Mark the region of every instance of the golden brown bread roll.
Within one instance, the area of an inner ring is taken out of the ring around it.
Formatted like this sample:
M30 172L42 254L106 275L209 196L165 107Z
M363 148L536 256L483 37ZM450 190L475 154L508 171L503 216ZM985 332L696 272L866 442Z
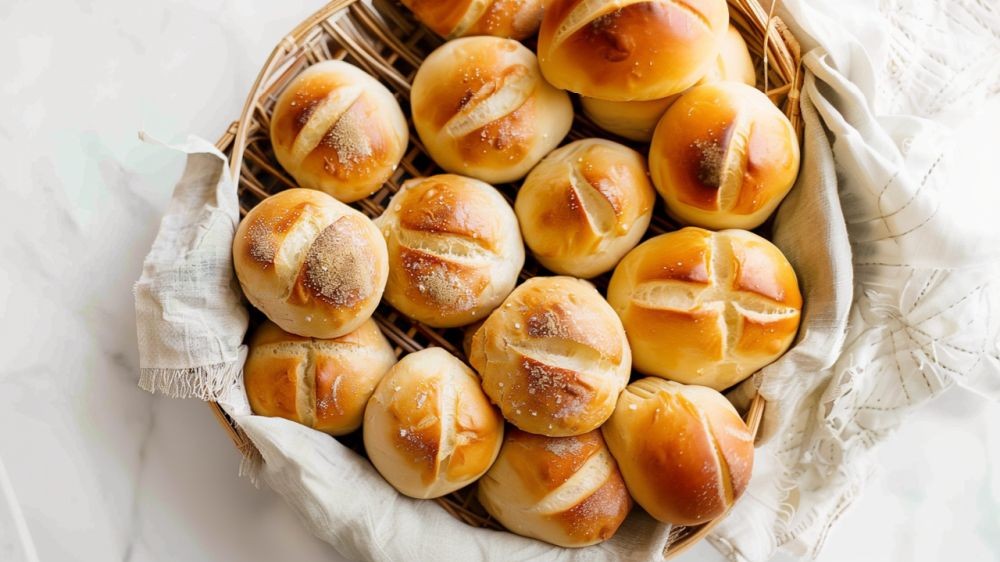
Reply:
M324 340L301 337L283 331L271 322L263 323L250 339L249 352L244 369L244 382L251 408L256 415L285 418L333 435L343 435L360 428L367 402L380 379L396 361L393 349L373 320L367 320L356 330L339 338Z
M669 108L657 126L650 149L649 161L652 180L666 203L668 212L683 222L712 229L738 228L749 229L757 227L769 217L791 188L798 174L800 156L797 135L788 119L763 92L744 84L733 82L719 82L693 87Z
M590 278L612 269L624 255L638 243L648 227L655 202L655 192L648 179L645 160L639 153L620 144L601 139L583 139L555 150L531 171L517 194L515 208L526 243L538 261L554 272L582 278Z
M365 448L372 463L387 481L403 494L416 498L433 498L443 496L475 481L491 467L501 447L504 427L502 418L483 393L476 376L465 364L441 348L428 348L405 356L384 376L368 404L365 414L363 432Z
M534 34L538 29L545 6L549 0L402 0L403 5L411 9L416 17L437 34L448 39L464 36L487 35L516 39L524 39Z
M648 100L663 98L680 92L696 83L708 70L718 53L728 25L728 9L726 0L553 0L544 15L539 34L538 51L540 65L546 79L555 86L590 97L615 101Z
M721 390L738 383L783 354L793 341L798 329L802 301L795 272L779 249L765 239L746 231L729 230L716 233L697 228L688 228L655 237L634 248L618 265L608 286L608 301L621 317L634 355L634 367L643 373Z
M499 455L494 465L478 483L478 499L489 514L512 532L565 547L584 547L604 541L613 536L630 511L632 504L621 475L598 430L572 437L547 437L528 433L515 429L508 429Z
M617 462L629 491L637 503L658 521L680 525L697 525L723 515L739 498L747 487L753 468L753 437L733 406L720 393L705 387L685 385L648 376L630 384L622 394L614 413L602 429L607 445Z
M596 124L605 130L631 140L647 142L651 139L656 126L662 116L669 106L680 97L682 93L658 99L643 101L611 101L581 96L581 103L585 114ZM730 25L721 45L721 49L713 65L709 66L708 72L697 83L702 84L728 80L742 82L751 86L756 84L755 70L746 43L737 29Z
M568 94L552 87L542 77L534 54L515 40L483 36L450 40L428 56L414 78L411 95L412 114L415 127L426 149L436 163L447 171L477 178L492 184L519 180L543 157L560 143L571 128L573 109Z
M240 224L233 242L234 266L243 291L249 302L284 330L307 337L334 338L352 332L371 316L382 296L388 273L388 261L385 241L375 225L364 215L324 193L306 189L290 189L269 197L252 209Z
M409 137L407 122L398 103L388 89L367 73L346 62L331 60L313 65L297 76L282 93L275 106L271 122L271 139L276 158L301 187L321 190L346 203L361 199L378 190L390 177L405 153Z
M579 435L599 427L611 413L618 395L627 383L630 372L631 354L620 320L592 285L584 281L567 277L535 277L520 285L474 334L471 346L470 362L481 376L483 388L492 401L500 407L506 419L524 431L549 436Z
M449 174L409 180L392 199L383 215L375 221L385 237L389 254L389 278L385 293L386 300L404 314L432 327L456 327L484 318L513 290L525 256L516 216L505 199L493 187L478 180Z

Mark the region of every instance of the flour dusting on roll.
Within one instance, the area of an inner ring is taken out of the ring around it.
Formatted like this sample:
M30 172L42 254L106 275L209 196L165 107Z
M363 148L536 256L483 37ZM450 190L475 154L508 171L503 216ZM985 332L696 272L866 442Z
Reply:
M388 259L385 242L375 225L361 213L321 192L305 189L290 189L267 198L251 210L238 227L233 243L234 266L243 292L250 302L283 330L306 337L333 338L352 332L370 317L381 299L388 275Z
M390 268L385 297L388 302L408 316L433 327L457 327L485 318L514 288L525 257L517 219L509 205L496 189L480 180L446 174L409 180L389 203L385 212L375 221L385 237L388 247Z
M619 318L590 283L569 277L535 277L520 285L474 334L470 347L470 362L482 378L483 388L492 401L500 407L506 419L524 431L549 436L579 435L597 428L609 417L619 394L627 383L630 374L631 353Z
M405 153L409 138L407 122L397 101L388 89L369 74L346 62L331 60L313 65L297 76L284 90L276 103L272 117L270 135L276 158L301 187L321 190L345 202L351 202L368 196L380 188L391 176Z

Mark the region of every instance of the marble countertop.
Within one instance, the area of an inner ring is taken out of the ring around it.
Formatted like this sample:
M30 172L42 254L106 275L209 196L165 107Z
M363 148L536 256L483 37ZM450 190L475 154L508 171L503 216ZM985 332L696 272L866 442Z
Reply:
M136 388L138 366L131 290L183 162L175 155L137 141L138 129L170 142L191 133L215 140L235 117L263 60L282 34L322 4L320 0L128 2L124 0L65 0L57 4L11 0L0 3L0 67L5 70L0 86L0 186L2 190L0 250L6 259L0 271L0 331L0 560L230 560L244 562L279 560L341 560L331 547L311 537L274 492L256 488L236 474L240 457L204 403L151 396ZM918 414L879 453L880 465L865 493L831 534L821 560L997 560L1000 546L1000 408L955 389ZM1000 103L994 103L970 124L961 157L985 162L995 141L984 134L1000 129ZM680 560L722 560L706 543ZM972 164L964 181L982 181Z

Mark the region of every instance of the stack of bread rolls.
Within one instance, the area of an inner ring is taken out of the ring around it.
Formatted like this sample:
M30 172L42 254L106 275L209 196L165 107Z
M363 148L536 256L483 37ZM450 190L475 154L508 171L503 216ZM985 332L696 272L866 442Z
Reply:
M785 115L756 87L756 72L744 39L729 22L726 0L492 0L403 0L416 18L446 40L416 71L405 110L384 83L347 61L322 61L294 75L273 105L270 134L275 160L299 187L282 191L253 206L238 228L232 249L236 273L247 300L266 317L250 337L244 384L253 411L338 436L361 430L367 457L390 485L412 499L438 498L477 483L477 498L490 515L512 532L565 547L584 547L612 538L635 503L659 521L677 525L702 524L726 513L747 487L753 467L753 434L723 393L785 354L797 335L803 302L794 269L778 248L754 230L768 220L796 180L800 156L797 135ZM567 138L575 116L572 96L609 138ZM423 176L400 164L411 149L410 123L418 146L438 167ZM679 227L650 229L658 198ZM433 334L438 346L415 345L414 334Z

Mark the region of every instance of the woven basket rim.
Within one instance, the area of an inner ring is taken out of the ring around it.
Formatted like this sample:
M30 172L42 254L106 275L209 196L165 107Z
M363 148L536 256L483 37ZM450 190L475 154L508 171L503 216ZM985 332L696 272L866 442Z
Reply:
M766 70L763 74L765 87L771 74L775 74L785 82L780 87L764 90L772 99L784 97L785 111L802 142L802 125L798 102L803 79L799 44L785 24L772 13L779 0L774 1L770 12L764 10L759 0L727 0L730 7L730 22L745 36L753 30L763 37L763 45L747 43L755 57L763 59ZM285 59L302 46L303 42L319 31L323 33L322 26L355 4L370 4L369 0L334 0L305 19L284 36L269 55L250 89L238 120L232 123L216 144L217 148L230 156L230 172L236 186L240 188L246 150L249 142L258 101L269 88L279 79ZM669 559L689 549L706 536L727 516L728 512L711 521L691 528L695 530L669 545L664 554ZM219 422L226 430L237 449L246 457L256 451L251 441L218 404L214 402L210 404ZM758 434L766 403L760 395L755 394L744 417L752 435ZM453 515L467 522L443 501L438 501Z

